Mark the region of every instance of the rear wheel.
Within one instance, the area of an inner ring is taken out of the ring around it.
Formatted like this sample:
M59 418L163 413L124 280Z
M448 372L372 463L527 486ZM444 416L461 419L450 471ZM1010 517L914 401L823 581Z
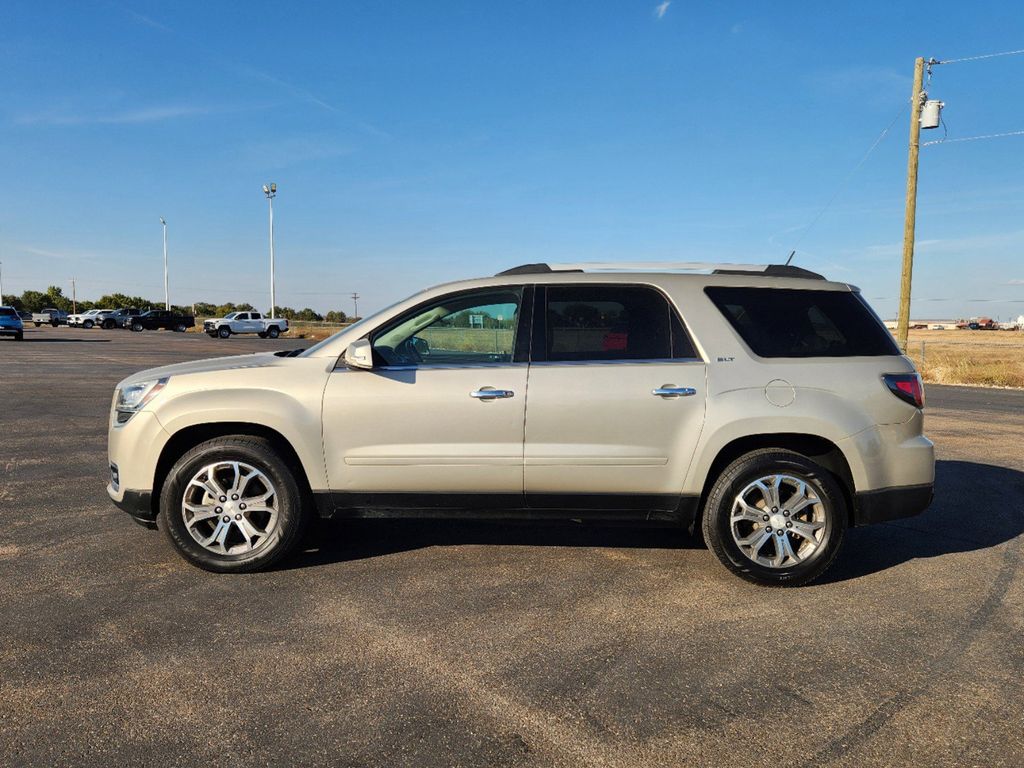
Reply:
M94 322L91 320L87 320L83 323L83 327L86 329L90 329L94 327Z
M60 323L58 319L53 319L49 322L51 323L52 327L58 327ZM40 324L37 324L37 328L38 326Z
M703 516L704 538L721 563L735 574L749 581L768 586L801 586L821 576L833 562L840 548L847 521L847 506L841 486L830 472L801 454L781 449L762 449L747 454L732 462L719 477L709 493Z
M37 328L41 327L42 323L40 322L34 322L35 327Z
M179 333L183 333L187 331L187 326L183 323L179 323L174 326L174 331Z
M105 319L102 324L102 328L107 330L112 329L116 326L112 319Z
M301 493L293 471L264 438L239 435L213 439L196 446L179 459L170 471L161 494L159 524L177 550L190 562L206 570L221 572L243 572L266 568L286 555L300 539L305 521Z
M141 322L136 321L131 324L131 330L134 332L140 332L143 330L143 326Z
M217 330L217 334L220 338L225 339L229 338L231 334L230 328L226 326L222 326Z
M270 326L267 330L267 334L269 338L274 339L278 338L280 334L280 330L278 326Z

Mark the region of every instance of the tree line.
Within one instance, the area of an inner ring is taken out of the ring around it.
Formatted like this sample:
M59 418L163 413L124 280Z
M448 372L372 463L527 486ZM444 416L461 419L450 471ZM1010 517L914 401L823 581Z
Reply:
M39 312L46 308L56 308L70 313L75 308L79 312L97 308L107 309L132 308L143 310L164 307L164 303L137 296L131 296L120 293L107 294L94 301L80 299L73 303L72 299L64 295L62 288L58 286L49 286L46 291L26 290L21 295L5 294L0 298L0 304L14 307L17 311ZM237 311L263 311L248 303L234 303L216 304L205 302L198 302L193 305L172 305L172 310L184 314L193 314L202 318L218 317ZM288 307L275 307L275 315L290 320L311 322L346 323L357 320L340 310L332 310L323 315L307 307L299 310Z

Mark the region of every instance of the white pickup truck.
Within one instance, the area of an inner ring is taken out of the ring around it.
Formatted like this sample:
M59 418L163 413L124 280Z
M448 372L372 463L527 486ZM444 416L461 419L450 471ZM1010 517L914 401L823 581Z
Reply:
M257 312L232 312L221 318L209 319L204 321L203 329L210 337L226 339L234 334L242 334L255 333L262 338L268 338L276 339L280 335L288 330L288 321L283 318L268 318Z
M45 308L40 312L32 313L32 321L37 328L44 324L51 325L55 327L61 324L66 324L68 315L65 311L54 308Z

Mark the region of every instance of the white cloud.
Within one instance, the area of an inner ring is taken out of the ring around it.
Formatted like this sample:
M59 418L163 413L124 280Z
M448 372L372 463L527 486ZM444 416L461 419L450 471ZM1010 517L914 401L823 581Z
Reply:
M20 124L80 125L93 124L132 124L149 123L208 114L215 110L206 107L183 105L166 105L107 112L81 112L53 111L21 115L14 120Z
M1007 284L1010 285L1024 285L1024 279L1010 279Z
M671 3L671 0L665 0L657 5L654 10L654 14L658 19L662 19L665 15Z

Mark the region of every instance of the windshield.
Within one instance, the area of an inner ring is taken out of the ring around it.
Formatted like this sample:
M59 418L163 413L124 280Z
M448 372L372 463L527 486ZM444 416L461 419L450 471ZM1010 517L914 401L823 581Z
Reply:
M0 316L7 317L12 316L16 316L17 314L15 310L9 307L0 307Z
M239 314L238 312L231 312L231 313L226 314L224 319L231 320L231 319L235 319Z

